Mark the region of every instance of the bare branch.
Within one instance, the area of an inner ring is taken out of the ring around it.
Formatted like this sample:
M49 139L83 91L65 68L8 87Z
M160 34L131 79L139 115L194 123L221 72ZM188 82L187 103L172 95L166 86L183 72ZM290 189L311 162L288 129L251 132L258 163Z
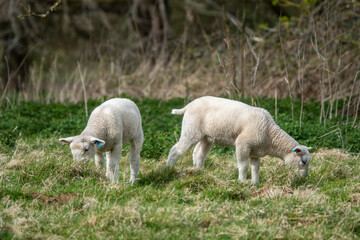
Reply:
M43 13L38 13L32 12L30 7L29 5L28 9L24 7L23 3L21 1L20 3L20 7L21 7L25 10L26 14L17 16L19 19L23 19L23 18L32 16L44 18L48 16L47 15L51 12L54 12L57 7L61 4L62 0L57 0L57 2L56 2L51 6L47 12Z

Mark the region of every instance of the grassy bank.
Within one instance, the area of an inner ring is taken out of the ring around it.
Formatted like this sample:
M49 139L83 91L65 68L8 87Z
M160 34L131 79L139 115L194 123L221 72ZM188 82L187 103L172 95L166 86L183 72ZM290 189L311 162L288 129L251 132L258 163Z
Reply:
M352 118L346 123L346 113L342 119L340 110L337 117L325 124L319 122L318 102L308 103L304 107L300 130L300 112L295 110L293 121L290 100L279 101L275 109L274 99L261 99L256 104L268 109L274 116L277 108L277 123L302 144L316 147L308 179L300 179L278 159L267 157L262 160L260 172L260 185L238 184L236 164L232 148L214 148L208 157L204 171L192 167L191 151L187 153L172 170L164 169L166 155L180 134L181 116L171 116L170 111L187 103L183 98L166 101L150 99L135 100L142 112L145 139L141 163L139 182L133 186L129 185L128 145L125 149L120 164L119 184L110 184L105 178L105 170L96 169L94 162L87 164L73 163L68 146L58 143L58 138L78 134L86 124L84 104L73 105L24 103L20 105L2 105L0 123L0 239L52 238L99 239L197 239L201 238L230 239L236 238L253 239L275 238L352 239L360 237L360 208L359 149L359 133L357 125L352 126ZM103 100L90 100L88 104L89 112ZM342 147L355 155L333 149ZM299 109L300 103L295 102L294 109Z

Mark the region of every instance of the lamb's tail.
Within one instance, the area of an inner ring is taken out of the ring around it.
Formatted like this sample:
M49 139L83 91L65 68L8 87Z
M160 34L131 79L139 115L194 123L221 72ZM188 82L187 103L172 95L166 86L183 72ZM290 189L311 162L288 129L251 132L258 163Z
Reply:
M175 115L180 115L184 114L186 110L186 105L184 108L180 109L173 109L171 113Z

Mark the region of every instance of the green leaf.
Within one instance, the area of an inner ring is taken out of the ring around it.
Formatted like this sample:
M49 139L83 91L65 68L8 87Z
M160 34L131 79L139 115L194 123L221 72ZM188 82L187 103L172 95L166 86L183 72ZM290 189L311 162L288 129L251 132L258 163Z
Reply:
M275 7L279 2L279 0L273 0L272 3Z

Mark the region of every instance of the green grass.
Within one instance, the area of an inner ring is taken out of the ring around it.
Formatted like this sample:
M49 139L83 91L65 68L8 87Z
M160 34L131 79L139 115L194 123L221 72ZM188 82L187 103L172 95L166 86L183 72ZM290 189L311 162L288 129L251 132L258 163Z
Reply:
M278 159L267 157L262 159L259 185L253 186L248 183L238 184L236 164L232 148L215 148L208 156L204 170L193 168L190 150L178 163L173 170L164 168L167 154L180 132L181 116L170 116L171 109L181 107L187 102L183 98L166 101L150 99L136 100L142 113L145 138L138 183L132 187L129 183L128 145L125 149L120 164L119 184L110 184L105 177L105 170L97 169L93 161L87 164L73 162L68 146L58 143L58 138L78 134L86 124L83 104L73 105L24 103L17 106L2 106L0 122L1 145L0 162L0 239L43 239L47 238L68 239L253 239L355 239L360 238L360 198L359 155L336 150L324 150L320 147L341 147L342 143L336 134L320 137L333 129L334 125L342 131L345 149L359 153L359 130L346 126L340 118L327 123L325 127L319 123L315 102L305 106L303 128L299 130L297 121L292 121L290 109L286 100L279 103L279 125L301 142L317 148L313 156L309 177L305 179L299 177ZM273 113L273 100L264 99L259 103ZM90 100L89 110L100 104L102 100Z

